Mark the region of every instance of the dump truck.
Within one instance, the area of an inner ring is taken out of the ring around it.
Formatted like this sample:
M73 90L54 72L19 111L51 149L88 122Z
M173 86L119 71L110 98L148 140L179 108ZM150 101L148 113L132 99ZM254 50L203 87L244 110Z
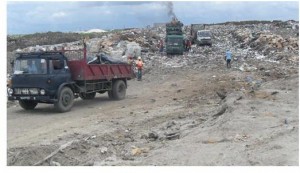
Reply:
M197 32L200 30L204 30L205 28L205 24L191 24L190 36L192 44L196 44L197 38Z
M71 110L75 98L79 97L84 100L89 99L93 99L96 95L98 93L102 94L107 92L109 99L120 100L125 98L127 86L127 81L135 77L132 66L126 63L115 63L101 60L101 56L97 56L98 61L92 61L88 63L86 45L84 48L79 50L67 50L43 52L19 53L14 61L14 69L10 84L8 87L8 100L18 100L20 106L26 110L32 110L40 103L54 104L55 109L59 112L66 112ZM29 67L33 65L36 66L35 69Z
M183 25L183 24L174 17L171 22L166 24L166 36L165 40L166 46L166 53L169 54L180 54L182 55L184 51L184 38L182 29Z
M197 35L196 44L200 46L205 45L212 46L212 35L210 30L199 30L198 32L197 30Z

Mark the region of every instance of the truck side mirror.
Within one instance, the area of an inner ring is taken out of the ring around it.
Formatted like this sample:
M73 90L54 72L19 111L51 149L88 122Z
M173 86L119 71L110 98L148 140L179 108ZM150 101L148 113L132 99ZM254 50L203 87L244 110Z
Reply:
M10 63L12 70L14 67L14 60L11 60Z

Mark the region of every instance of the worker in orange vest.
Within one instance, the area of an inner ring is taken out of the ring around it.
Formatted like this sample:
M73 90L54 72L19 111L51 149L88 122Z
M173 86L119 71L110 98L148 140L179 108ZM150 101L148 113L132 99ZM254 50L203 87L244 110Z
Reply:
M142 61L141 57L138 57L138 59L136 63L136 66L138 70L137 78L138 76L137 80L140 81L141 81L142 77L142 73L143 65L144 65Z

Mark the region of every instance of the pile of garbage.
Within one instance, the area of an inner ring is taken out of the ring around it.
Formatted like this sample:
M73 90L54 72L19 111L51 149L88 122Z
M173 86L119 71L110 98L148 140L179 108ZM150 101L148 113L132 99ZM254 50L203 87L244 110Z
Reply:
M251 54L253 58L253 56L258 59L267 59L273 61L299 61L294 57L299 55L299 44L298 46L299 38L295 35L296 30L290 28L296 28L287 24L283 25L278 25L278 23L274 24L270 24L266 24L262 25L262 29L257 27L253 29L245 28L238 29L232 32L233 37L238 43L237 47L238 47L248 51L247 58Z
M299 47L298 43L298 39L296 38L288 37L290 38L283 38L282 36L270 33L271 32L257 33L253 33L248 29L239 29L233 33L234 37L244 46L244 45L248 45L253 49L261 51L265 55L268 53L267 50L272 49L272 50L280 52L285 50L294 51L294 52L298 51Z
M241 66L245 60L254 59L263 60L267 62L299 62L299 39L296 35L297 23L293 22L286 22L280 26L280 22L270 22L260 23L259 22L250 24L244 23L240 25L236 23L207 25L206 28L212 31L213 37L213 46L211 47L193 45L191 50L183 55L176 55L170 56L159 52L158 47L159 41L165 38L165 25L153 27L149 27L141 29L127 29L114 32L107 32L96 38L86 38L85 41L91 57L97 54L104 53L114 59L125 61L130 57L136 58L141 56L145 63L145 68L153 69L166 68L191 67L196 69L209 67L213 68L222 65L225 51L229 48L233 53L233 57L235 61L244 61L240 63ZM22 49L20 48L12 52L52 51L50 50L70 49L74 50L82 49L83 45L83 40L50 45L39 45L29 46ZM190 27L184 25L184 35L188 37ZM14 53L8 52L9 57Z

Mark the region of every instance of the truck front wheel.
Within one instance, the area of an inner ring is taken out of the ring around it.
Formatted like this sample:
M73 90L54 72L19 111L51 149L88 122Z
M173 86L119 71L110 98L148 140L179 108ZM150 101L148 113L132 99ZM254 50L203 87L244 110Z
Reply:
M113 99L117 100L121 100L125 98L126 92L126 86L123 80L118 80L114 82L113 86L112 90L113 88L112 93Z
M19 100L19 104L23 109L28 110L32 110L36 107L38 103L30 100Z
M54 103L54 107L60 112L65 112L69 111L72 107L74 102L74 95L72 90L68 87L64 87L61 91L58 97L58 102Z

